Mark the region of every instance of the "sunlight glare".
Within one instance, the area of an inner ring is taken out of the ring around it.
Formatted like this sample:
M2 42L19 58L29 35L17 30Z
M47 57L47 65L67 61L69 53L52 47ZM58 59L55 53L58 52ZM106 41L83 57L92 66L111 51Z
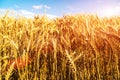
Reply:
M105 17L110 17L119 15L119 11L120 13L119 9L115 8L106 8L102 10L101 9L100 16Z

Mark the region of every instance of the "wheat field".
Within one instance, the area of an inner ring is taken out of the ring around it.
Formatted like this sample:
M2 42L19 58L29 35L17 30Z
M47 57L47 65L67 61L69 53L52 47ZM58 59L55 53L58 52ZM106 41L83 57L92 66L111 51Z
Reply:
M86 15L82 14L82 15L78 14L74 15L66 15L60 18L50 19L48 17L44 16L35 16L34 19L30 19L23 17L15 18L11 16L11 17L6 14L4 17L0 17L0 75L0 80L120 80L120 18L119 16L115 16L110 18L105 17L101 18L95 15Z

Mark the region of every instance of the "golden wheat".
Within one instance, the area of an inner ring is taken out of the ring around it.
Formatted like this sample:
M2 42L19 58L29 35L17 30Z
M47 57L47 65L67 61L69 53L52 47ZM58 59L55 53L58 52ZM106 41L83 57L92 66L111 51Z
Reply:
M60 18L53 19L53 20L49 19L45 16L35 16L34 19L29 19L22 17L17 18L9 17L7 12L4 17L0 17L0 70L1 76L0 74L0 79L10 79L33 80L119 80L120 78L120 43L120 17L104 18L99 18L98 16L94 15L67 15Z

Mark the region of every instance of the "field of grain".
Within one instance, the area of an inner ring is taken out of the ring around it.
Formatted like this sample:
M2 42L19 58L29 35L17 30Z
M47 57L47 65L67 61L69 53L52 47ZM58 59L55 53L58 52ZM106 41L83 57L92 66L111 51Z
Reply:
M0 75L0 80L35 80L119 80L120 78L120 16L108 18L100 18L95 15L82 15L78 14L80 15L67 15L60 18L52 19L50 19L45 16L35 16L34 19L29 19L22 17L16 18L5 15L4 17L0 17Z

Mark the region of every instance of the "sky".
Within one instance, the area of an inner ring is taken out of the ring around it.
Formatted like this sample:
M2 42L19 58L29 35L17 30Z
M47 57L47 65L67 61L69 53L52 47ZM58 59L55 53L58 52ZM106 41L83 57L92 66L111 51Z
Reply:
M57 17L62 16L68 14L96 14L100 16L105 16L120 15L120 0L0 0L0 15L4 15L7 9L8 10L13 11L14 13L22 15L27 17L31 17L35 15L36 14L46 14L50 17L52 18L53 17Z

